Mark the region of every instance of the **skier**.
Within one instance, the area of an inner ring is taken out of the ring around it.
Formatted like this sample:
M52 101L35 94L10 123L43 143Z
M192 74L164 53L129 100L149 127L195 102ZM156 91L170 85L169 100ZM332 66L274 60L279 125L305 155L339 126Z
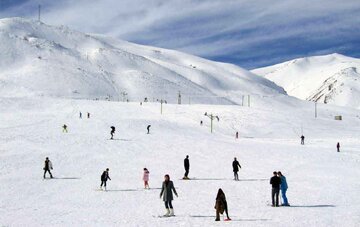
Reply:
M64 132L68 133L67 126L65 123L62 127L63 128L63 132Z
M226 198L224 193L220 187L219 189L216 198L215 208L216 210L216 217L215 221L220 221L220 214L223 214L225 210L225 212L227 217L228 218L224 220L227 221L231 220L228 214L228 210Z
M203 121L201 119L200 124L201 127L203 125Z
M49 172L50 176L50 178L53 178L51 171L50 173L50 168L51 170L53 169L52 162L50 161L48 157L46 157L45 162L44 169L43 167L44 173L43 178L45 179L46 172Z
M188 177L190 165L189 161L189 157L188 154L184 160L184 164L185 172L183 179L187 180L189 179Z
M81 120L82 116L82 113L80 111L79 113L79 117Z
M241 169L241 166L237 160L237 158L235 157L233 162L232 164L234 175L234 180L238 180L237 181L239 180L238 176L239 166Z
M115 127L113 126L109 127L111 128L111 133L110 131L111 136L110 140L111 138L112 140L115 132Z
M88 111L87 116L87 118L90 118L90 113Z
M303 134L301 137L301 145L304 145L304 140L305 138Z
M287 181L286 182L286 178L279 170L278 173L278 177L280 177L281 181L280 190L281 188L281 193L283 201L282 207L283 206L290 206L290 203L289 205L288 200L286 196L286 192L288 188Z
M101 178L101 183L100 188L102 191L102 187L104 184L104 188L106 192L106 183L108 179L111 180L111 178L109 176L109 168L108 168L102 173Z
M237 139L238 139L239 133L237 131L235 136L236 138Z
M281 181L280 177L277 176L277 172L275 170L273 173L274 176L270 178L270 183L272 186L272 206L274 207L278 207L279 205L279 194Z
M148 125L147 128L147 134L149 134L150 133L150 129L151 125Z
M336 148L337 146L337 152L340 152L340 145L338 141Z
M149 186L148 182L149 180L149 172L147 168L142 169L144 170L143 177L144 185L144 189L150 189Z
M162 185L161 193L160 194L160 199L163 195L163 200L165 204L166 210L166 212L164 216L168 217L169 216L175 216L174 214L174 210L172 205L173 195L172 193L173 191L177 198L178 196L178 195L175 189L174 185L172 181L170 181L170 177L167 173L164 177L165 179Z

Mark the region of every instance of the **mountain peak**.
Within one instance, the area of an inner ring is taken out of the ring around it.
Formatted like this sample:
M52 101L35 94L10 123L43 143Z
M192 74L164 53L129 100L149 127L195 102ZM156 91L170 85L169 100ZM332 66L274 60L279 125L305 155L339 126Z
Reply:
M117 39L94 34L86 34L72 30L64 26L50 26L37 21L20 18L7 18L0 20L0 76L1 96L27 96L36 95L58 97L95 99L116 99L142 100L146 97L157 99L166 99L170 102L177 102L178 91L182 93L184 98L201 103L215 103L228 104L241 102L241 97L246 94L269 95L285 94L284 90L272 82L234 65L223 64L176 51L134 44Z

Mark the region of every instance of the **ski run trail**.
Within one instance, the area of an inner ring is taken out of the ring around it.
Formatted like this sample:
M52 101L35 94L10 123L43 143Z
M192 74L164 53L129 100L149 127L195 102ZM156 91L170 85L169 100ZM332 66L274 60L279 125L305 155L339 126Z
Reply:
M156 103L120 102L39 98L0 98L0 107L0 161L0 226L7 226L307 226L357 226L360 222L360 177L359 130L360 122L358 110L328 105L318 105L318 118L314 118L313 104L284 96L284 100L262 99L254 100L251 107L228 105L163 105L163 114L160 114L160 104ZM271 208L271 188L269 180L274 170L280 170L287 178L289 207ZM158 197L164 174L169 174L180 196L173 201L176 218L157 218L165 212L163 201ZM215 198L219 187L226 193L231 222L215 222ZM54 166L52 172L55 178L43 180L43 162L48 155ZM99 191L100 175L108 167L110 171L107 192ZM233 181L232 162L236 156L243 168L239 171L240 181ZM150 190L143 190L142 174L144 166L150 170ZM190 156L190 180L180 180L184 174L183 161L186 155ZM214 121L214 132L210 134L210 120L204 116L205 112L218 115L221 121ZM110 126L116 126L115 140L110 140ZM333 115L343 114L343 121L333 121ZM300 145L301 130L305 136L305 146ZM64 134L61 127L67 123L69 132ZM150 135L145 134L148 123L152 125ZM336 142L341 143L341 153L336 152ZM238 129L240 138L236 140L234 136ZM83 112L83 118L79 119L79 111ZM85 117L87 112L91 114L90 118ZM205 123L200 126L200 119Z

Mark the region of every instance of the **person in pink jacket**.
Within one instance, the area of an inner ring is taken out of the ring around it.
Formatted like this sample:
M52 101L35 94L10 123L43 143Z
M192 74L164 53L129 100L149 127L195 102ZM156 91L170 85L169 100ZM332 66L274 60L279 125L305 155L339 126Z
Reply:
M145 189L149 189L149 183L148 185L149 177L149 172L147 168L142 169L144 170L143 176L144 186Z

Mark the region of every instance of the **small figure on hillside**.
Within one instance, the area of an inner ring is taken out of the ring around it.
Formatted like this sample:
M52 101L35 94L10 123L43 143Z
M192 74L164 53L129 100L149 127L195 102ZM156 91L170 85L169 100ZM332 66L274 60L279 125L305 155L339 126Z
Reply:
M201 119L200 124L201 127L203 125L203 121Z
M82 116L82 112L79 112L79 117L81 120Z
M301 145L304 145L304 140L305 138L303 134L301 137Z
M109 168L108 168L102 173L101 178L101 183L100 188L102 191L102 187L103 185L106 192L106 188L107 184L106 185L107 180L111 180L111 178L109 176Z
M65 123L62 127L63 128L63 132L64 132L68 133L67 126Z
M279 205L279 194L281 182L281 178L277 176L277 172L275 170L273 173L274 176L270 178L270 183L272 186L272 206L274 207L278 207Z
M142 169L144 170L143 176L144 186L145 189L150 189L149 186L148 182L149 180L149 172L147 168Z
M224 193L222 189L220 187L219 189L216 198L215 208L216 210L216 217L215 221L220 221L220 214L223 214L225 210L225 212L227 217L228 218L224 220L226 221L231 220L228 214L228 210L226 198Z
M149 134L150 133L150 129L151 125L148 125L147 128L147 134Z
M337 146L337 152L340 152L340 143L338 141L336 148Z
M90 118L90 113L88 111L87 116L87 118Z
M236 131L235 138L238 139L239 135L238 131L237 133Z
M281 181L280 187L281 191L281 195L282 195L283 202L282 206L290 206L290 203L289 205L288 200L286 196L286 192L288 188L287 181L286 182L286 178L279 170L278 173L278 177L280 177Z
M178 198L178 195L176 191L173 183L170 179L170 177L167 173L164 177L165 180L164 181L162 184L162 190L161 188L160 198L163 197L163 200L165 204L166 212L164 216L175 216L174 214L174 210L172 205L173 195L172 193L174 192L174 193Z
M48 173L49 171L50 177L51 178L53 178L52 174L50 170L54 169L53 168L52 163L47 156L45 160L44 169L43 167L44 173L43 177L45 180L46 176L45 176L47 171Z
M115 132L115 127L113 126L109 127L111 128L111 133L110 131L111 137L110 139L112 140Z
M189 179L188 177L190 165L189 158L188 154L184 160L184 165L185 173L183 179L187 180Z
M140 102L140 106L142 106L142 102Z
M232 164L234 175L234 180L237 180L238 182L239 178L238 176L239 166L241 169L241 166L237 160L237 158L235 157L233 162Z

